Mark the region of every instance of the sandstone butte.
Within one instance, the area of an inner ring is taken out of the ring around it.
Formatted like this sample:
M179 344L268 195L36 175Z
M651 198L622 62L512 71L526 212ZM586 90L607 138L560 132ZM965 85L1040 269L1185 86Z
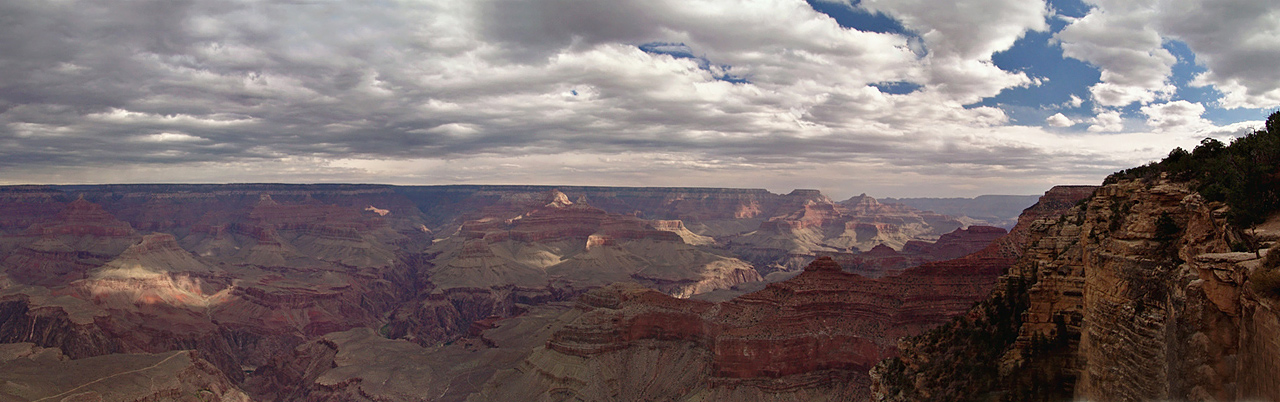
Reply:
M975 226L963 231L947 217L859 197L837 204L813 190L782 195L739 189L492 186L248 185L178 185L22 186L0 189L0 343L19 346L9 364L75 368L101 357L149 364L187 364L179 378L203 378L222 400L238 400L241 388L256 398L287 400L338 395L363 381L359 367L396 365L352 350L396 350L412 361L438 361L442 355L458 365L437 366L431 384L442 385L449 399L465 399L463 381L475 392L501 370L588 344L572 341L574 328L592 328L574 317L597 315L590 295L637 290L631 285L598 288L617 279L657 288L625 303L680 312L684 324L662 330L626 329L625 344L680 339L695 351L681 359L714 365L707 382L750 392L807 392L831 385L830 378L848 378L845 395L865 394L865 368L893 351L892 339L937 324L984 294L1019 241L1018 228L968 262L934 263L877 280L833 270L829 259L795 278L723 305L677 298L761 282L751 260L733 250L758 250L774 270L785 271L820 255L879 258L891 250L921 261L940 259L995 236L997 230ZM729 351L742 351L826 347L836 357L794 361L783 352L763 364ZM824 331L839 322L860 322L824 341L783 335L795 330ZM56 395L88 384L60 380L41 388ZM298 369L297 364L325 361L322 367L350 367L344 370ZM837 298L830 292L857 285L852 301ZM870 253L868 239L902 248ZM876 273L894 273L903 262L876 267ZM391 400L407 396L393 387L382 389ZM800 376L819 386L795 387ZM806 283L836 287L805 291ZM848 314L830 310L835 305L850 307ZM108 396L91 384L82 389ZM30 377L3 377L21 384Z

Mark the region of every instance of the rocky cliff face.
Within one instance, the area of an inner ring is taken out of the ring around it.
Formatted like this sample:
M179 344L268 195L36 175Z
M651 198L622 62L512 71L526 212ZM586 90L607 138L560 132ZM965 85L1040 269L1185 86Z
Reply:
M1228 244L1235 236L1223 221L1221 204L1209 203L1181 183L1129 181L1105 186L1065 215L1039 219L1031 224L1027 251L1001 281L1007 285L969 314L973 320L951 324L931 334L903 342L903 359L883 364L876 370L878 397L884 400L958 400L985 397L1019 400L1070 398L1105 401L1158 400L1277 400L1276 385L1280 380L1274 369L1280 358L1273 338L1260 335L1276 329L1275 300L1254 290L1249 281L1261 263L1254 253L1230 253ZM962 361L975 358L977 344L959 335L972 332L999 333L1004 328L1014 331L1003 341L981 347L1003 351L993 366L972 369L973 375L932 376L940 367L963 367ZM1264 227L1259 237L1272 236Z
M414 268L396 254L428 233L414 230L414 212L383 209L384 215L362 210L370 206L366 193L343 194L258 188L254 191L233 186L215 186L144 189L108 186L87 188L75 195L21 192L22 198L0 210L7 214L38 213L29 220L12 215L3 222L28 228L6 227L0 241L9 252L0 262L7 285L0 289L0 342L28 342L58 350L75 359L124 353L159 353L193 348L235 384L270 356L319 334L380 322L411 287ZM358 206L345 207L319 201L313 195ZM34 207L44 202L58 207L55 213ZM407 217L387 216L402 211ZM376 202L385 207L395 202Z
M474 220L477 216L467 214L491 206L509 203L514 198L536 196L555 190L564 193L569 200L585 199L588 203L609 213L629 214L648 219L681 220L695 228L698 233L716 236L744 232L754 228L736 222L755 220L753 224L781 213L791 212L789 208L795 205L796 195L779 195L760 189L672 188L582 187L575 186L436 186L402 188L398 191L413 200L428 218L429 226L442 228L459 225L467 220Z

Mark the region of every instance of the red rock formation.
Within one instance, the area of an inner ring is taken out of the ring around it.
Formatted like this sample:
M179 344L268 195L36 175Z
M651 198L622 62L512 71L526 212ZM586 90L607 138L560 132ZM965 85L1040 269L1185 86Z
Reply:
M793 193L796 197L806 199L796 209L763 222L757 230L729 240L728 247L766 271L797 269L819 255L851 254L870 250L881 244L897 249L914 240L934 241L942 234L960 228L960 222L945 216L894 204L881 204L864 194L841 203L835 203L817 193Z
M38 187L20 187L6 187L6 191L0 192L0 234L9 234L24 231L36 223L54 219L64 208L64 203L58 200L64 194L60 191Z
M101 206L80 198L67 205L54 221L34 224L27 232L31 236L53 236L66 235L79 237L86 236L109 237L127 237L134 234L133 229L126 223L117 219L112 215L104 210Z
M4 240L19 247L0 261L0 265L12 279L22 283L43 286L59 286L84 277L89 269L100 265L122 252L140 238L128 223L118 220L99 205L87 201L82 197L65 205L57 215L32 224L20 234L9 236Z
M477 332L482 340L505 330L503 317L519 316L530 306L570 299L588 289L619 280L643 283L671 295L686 296L761 279L752 266L713 249L717 240L691 232L732 234L758 227L765 217L784 216L769 225L793 233L849 232L853 242L860 230L876 237L928 219L857 220L814 190L775 195L762 190L565 188L563 194L546 188L397 188L382 186L140 185L0 189L0 264L5 279L0 291L0 342L33 342L79 358L118 353L150 353L194 349L232 380L286 386L285 361L310 358L296 349L334 332L363 327L432 347ZM565 349L628 345L618 353L639 353L635 346L662 342L700 345L718 392L749 383L744 389L800 390L831 383L856 384L863 361L886 352L897 326L912 328L934 321L933 310L962 303L945 295L966 283L923 274L894 281L875 281L854 275L817 270L734 303L720 305L677 299L649 290L599 316L627 320L627 325L577 323L581 333L563 332ZM365 388L301 376L300 382L347 392ZM532 279L495 280L480 274L484 268L513 273L516 268ZM884 329L847 324L869 316ZM892 211L864 201L854 210ZM902 315L885 309L896 302L906 306ZM477 283L449 283L449 270L456 276ZM849 322L813 320L822 315L841 317ZM852 292L852 299L835 299L832 292ZM459 234L432 242L433 233L453 234ZM814 331L830 329L832 336L813 336Z
M622 359L623 364L651 364L646 362L627 363L625 356L637 356L634 348L651 348L654 341L704 350L706 360L693 360L686 364L709 366L714 374L690 386L720 396L743 388L813 397L866 398L870 381L866 371L880 360L895 355L899 337L918 334L967 311L974 301L984 299L1000 274L1015 261L1019 253L1008 248L1026 241L1023 233L1011 233L978 252L959 259L931 263L905 270L901 275L872 279L844 272L836 261L825 257L815 260L799 276L719 304L671 298L640 287L616 285L586 293L578 301L583 314L548 339L546 350L584 360L580 362ZM1028 210L1028 221L1074 204L1070 190L1066 196L1055 189L1046 194L1047 201ZM571 384L569 394L590 395L593 381L638 381L630 378L583 376L573 380L557 380L557 386ZM977 228L970 234L955 233L948 240L959 244L1001 232L1000 228ZM553 361L552 357L536 355L533 359ZM548 363L529 363L539 370ZM875 253L887 255L890 250L881 249ZM685 368L669 367L678 373Z
M866 252L857 254L843 253L832 253L832 257L849 271L871 277L898 274L904 269L921 265L928 262L955 259L984 249L994 241L1006 235L1005 229L985 226L973 226L963 229L957 229L940 237L938 241L933 243L915 240L908 241L899 252L882 244Z

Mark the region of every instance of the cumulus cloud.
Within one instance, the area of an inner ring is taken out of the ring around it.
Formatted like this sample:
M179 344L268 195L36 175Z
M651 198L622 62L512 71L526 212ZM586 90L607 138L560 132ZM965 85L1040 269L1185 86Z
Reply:
M1000 176L1001 192L1038 192L1059 181L1086 181L1146 157L1158 143L1130 136L1086 143L1033 127L1011 126L1003 109L971 105L1009 88L1036 84L1035 77L999 69L991 59L1029 31L1047 29L1044 1L968 0L953 2L866 0L859 6L895 17L921 37L925 53L906 35L848 30L800 0L662 1L515 0L382 2L141 1L107 5L95 2L18 0L0 3L0 52L0 167L4 182L233 181L372 181L410 184L522 182L584 184L822 187L848 186L920 195L925 188L967 191ZM1107 83L1148 88L1143 81L1101 52L1096 63L1117 64ZM1119 113L1090 120L1090 131L1122 131ZM910 82L923 87L907 94L884 93L874 83ZM1151 112L1174 117L1174 109Z
M1205 107L1201 104L1181 100L1145 106L1141 108L1141 112L1147 116L1147 125L1157 132L1175 131L1186 132L1193 132L1209 130L1215 128L1211 122L1201 117L1205 111Z
M1137 102L1145 104L1158 99L1166 99L1177 89L1167 81L1177 60L1168 50L1164 49L1161 34L1148 23L1157 14L1148 1L1114 0L1099 0L1091 2L1097 6L1080 19L1069 19L1071 24L1053 36L1061 45L1065 56L1082 60L1098 67L1101 71L1100 82L1089 89L1097 105L1121 107Z
M1075 122L1061 113L1057 113L1047 118L1046 119L1046 123L1051 126L1056 127L1067 127L1071 126L1075 124Z
M1105 111L1098 114L1088 122L1092 123L1087 129L1091 132L1118 132L1124 130L1124 125L1123 120L1119 111Z
M1168 36L1185 42L1196 54L1196 60L1207 68L1206 72L1197 78L1197 84L1213 86L1224 93L1221 101L1224 107L1268 108L1280 105L1280 77L1275 72L1274 66L1280 65L1280 26L1280 9L1270 0L1236 0L1218 1L1196 0L1164 0L1160 4L1156 25Z
M928 67L923 78L926 88L937 91L964 103L971 103L996 94L1005 88L1030 85L1034 82L1023 73L1002 71L990 61L995 52L1008 49L1028 31L1045 31L1048 27L1046 21L1048 10L1044 1L999 0L962 0L941 2L921 0L862 0L858 6L869 11L883 13L899 19L906 28L919 33L928 51L925 61Z
M1103 106L1124 106L1137 102L1143 104L1168 99L1176 89L1169 82L1172 67L1178 60L1162 46L1165 40L1181 40L1196 54L1196 62L1208 70L1197 77L1194 84L1201 86L1212 86L1223 93L1220 103L1227 108L1268 108L1280 105L1280 80L1271 67L1280 63L1280 10L1269 0L1237 0L1221 1L1199 0L1089 0L1094 7L1083 19L1066 18L1071 24L1054 36L1062 45L1065 55L1091 63L1102 70L1101 82L1090 89L1096 101Z

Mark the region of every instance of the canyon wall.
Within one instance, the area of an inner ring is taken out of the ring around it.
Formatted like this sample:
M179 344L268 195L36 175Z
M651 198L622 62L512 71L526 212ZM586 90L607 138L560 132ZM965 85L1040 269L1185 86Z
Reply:
M1275 220L1251 233L1263 248L1258 252L1230 252L1230 243L1241 238L1225 224L1223 204L1207 202L1184 184L1160 180L1126 181L1102 187L1065 215L1040 219L1031 224L1028 250L1001 280L1003 286L965 318L925 335L904 340L902 359L883 363L874 370L878 400L966 400L976 398L1011 400L1083 399L1101 401L1174 400L1280 400L1277 364L1275 296L1257 291L1250 278L1261 270L1262 258L1277 236ZM966 364L965 360L979 359L983 349L1000 350L989 366ZM996 343L974 342L969 334L985 334ZM956 367L973 367L969 374L956 374Z
M497 372L472 400L868 400L873 379L867 373L874 364L897 353L897 339L928 330L968 311L974 302L986 298L999 276L1023 254L1034 220L1063 213L1095 188L1066 186L1049 190L1037 205L1027 209L1024 223L978 252L958 259L929 263L876 279L848 273L831 257L819 257L795 277L720 303L678 299L635 285L612 285L582 294L577 304L578 315L549 336L544 347L535 349L519 366ZM1004 233L1003 229L993 228L976 232Z
M421 384L455 401L496 391L481 386L511 370L573 356L608 368L616 362L662 362L678 357L688 371L715 369L686 379L717 398L762 398L772 395L866 398L869 366L895 352L894 339L939 324L985 294L1009 258L988 252L945 263L940 260L968 253L1003 235L1003 230L979 226L964 229L949 217L877 202L869 196L838 204L812 189L778 195L763 190L506 186L395 187L390 185L191 185L16 186L0 188L0 344L46 348L73 362L116 356L158 356L187 350L194 369L180 369L234 399L240 390L265 400L395 400ZM764 286L761 267L734 251L734 243L780 255L795 265L823 255L816 251L794 253L792 245L829 250L842 264L829 259L791 281ZM375 375L422 363L432 366L419 381L387 373L388 386L374 386ZM620 313L593 301L603 294L642 290ZM724 305L685 299L714 292L751 293ZM405 359L390 362L365 354L399 352ZM624 324L594 323L588 317L625 317ZM680 346L671 350L643 349L636 345ZM677 380L668 391L688 396ZM625 334L596 339L591 331ZM875 279L846 272L858 271L888 277Z

